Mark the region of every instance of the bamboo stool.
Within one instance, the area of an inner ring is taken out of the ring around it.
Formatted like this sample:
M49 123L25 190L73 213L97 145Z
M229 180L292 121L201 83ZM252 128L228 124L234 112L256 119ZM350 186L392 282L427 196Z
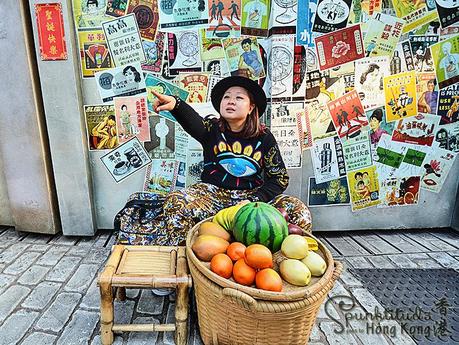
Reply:
M188 270L185 251L185 247L163 246L135 246L115 245L103 271L99 276L98 281L101 298L101 341L103 345L113 344L114 332L133 331L155 332L175 331L175 342L179 345L187 344L188 296L188 288L192 286L192 281ZM114 290L117 289L118 300L126 300L126 288L142 288L146 289L157 288L176 288L175 324L114 324Z

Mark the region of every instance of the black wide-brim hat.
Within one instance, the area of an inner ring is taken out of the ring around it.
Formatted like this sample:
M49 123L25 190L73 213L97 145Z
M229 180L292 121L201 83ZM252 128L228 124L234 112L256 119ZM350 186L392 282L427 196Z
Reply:
M263 89L257 82L245 77L237 76L231 76L223 79L216 83L211 92L211 101L215 109L220 113L220 106L222 98L225 93L230 87L237 86L242 87L252 94L254 102L257 107L259 117L263 114L266 109L267 103L266 95Z

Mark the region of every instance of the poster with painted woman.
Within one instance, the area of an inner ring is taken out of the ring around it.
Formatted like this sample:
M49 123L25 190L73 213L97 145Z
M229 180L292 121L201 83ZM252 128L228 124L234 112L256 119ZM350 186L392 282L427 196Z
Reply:
M137 137L141 142L150 141L150 135L149 116L147 106L147 101L145 96L134 96L130 97L116 97L114 100L114 105L119 144L121 144L129 140L134 137Z
M106 4L106 0L73 0L73 12L75 23L77 30L84 28L101 28L101 23L110 19L111 18L105 15Z
M320 33L326 33L334 31L346 27L347 21L350 13L350 9L352 0L319 0L317 6L317 10L315 18L313 25L312 31Z
M242 76L254 80L258 80L261 78L265 77L265 72L260 52L259 46L257 42L257 38L252 36L241 36L238 38L229 38L223 40L223 45L227 61L230 69L231 75Z
M380 56L376 57L365 58L355 62L355 79L354 86L360 98L365 111L371 110L384 105L384 99L383 77L390 75L390 65L388 56Z
M241 0L208 0L208 6L209 24L206 30L206 37L211 38L221 38L238 37L241 33Z

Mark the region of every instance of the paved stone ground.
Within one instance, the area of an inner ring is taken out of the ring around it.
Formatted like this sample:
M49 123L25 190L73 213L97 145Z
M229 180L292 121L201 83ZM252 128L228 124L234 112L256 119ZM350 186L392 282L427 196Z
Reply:
M100 232L92 238L80 238L19 233L10 228L0 228L0 345L100 344L99 329L99 293L96 284L97 275L102 269L114 240L109 232ZM435 231L422 231L348 232L344 234L324 233L318 235L329 247L336 258L344 263L346 268L448 268L459 269L459 234L447 229ZM355 276L345 270L320 311L310 339L310 344L373 344L377 345L394 344L407 345L416 344L400 327L395 321L382 321L379 327L368 330L368 321L351 319L340 334L340 323L345 324L346 312L339 303L346 295L357 301L353 313L373 313L376 307L384 309ZM127 301L115 303L115 322L126 323L132 322L136 323L149 322L162 323L173 319L174 296L154 297L150 291L128 290ZM173 333L128 333L117 335L114 344L119 345L156 344L173 344ZM202 344L198 331L196 314L194 310L190 317L190 331L189 344Z

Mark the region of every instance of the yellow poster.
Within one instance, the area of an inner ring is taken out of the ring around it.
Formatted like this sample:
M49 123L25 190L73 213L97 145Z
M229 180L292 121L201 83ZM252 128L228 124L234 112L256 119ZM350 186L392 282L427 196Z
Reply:
M366 208L375 206L380 204L379 195L379 183L376 170L376 166L375 165L347 173L347 180L351 199L352 211L360 210Z
M78 36L80 55L80 60L83 78L93 77L95 73L107 69L112 68L113 66L104 34L102 29L80 29L78 32Z
M416 79L416 74L414 70L409 72L406 72L384 77L385 106L387 122L390 122L417 115Z
M392 0L393 6L396 13L396 16L405 20L406 24L403 28L403 33L406 33L412 30L430 22L438 19L438 14L436 10L435 2L431 1L421 0L412 1L414 0Z

